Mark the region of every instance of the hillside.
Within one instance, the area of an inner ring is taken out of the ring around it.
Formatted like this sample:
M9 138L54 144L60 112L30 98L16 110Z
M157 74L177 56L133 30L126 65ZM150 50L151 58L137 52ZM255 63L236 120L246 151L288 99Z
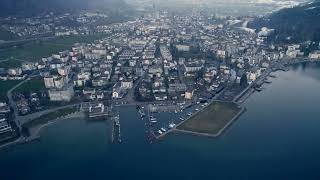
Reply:
M249 24L249 27L256 29L260 29L262 27L267 27L276 30L274 35L273 40L280 41L289 41L296 42L300 41L309 40L320 41L320 0L316 0L316 1L291 8L281 10L263 18L257 19Z
M121 8L126 8L127 6L123 0L0 0L0 16L15 15L27 15L25 16L34 15L49 11L59 12L70 11L89 9L103 9L111 11L115 11Z

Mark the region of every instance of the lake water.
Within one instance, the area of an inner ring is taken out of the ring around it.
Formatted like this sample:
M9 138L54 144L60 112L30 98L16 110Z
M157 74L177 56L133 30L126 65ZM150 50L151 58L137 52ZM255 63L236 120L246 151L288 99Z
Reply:
M79 119L68 120L51 126L43 131L41 141L34 142L0 151L0 180L7 180L24 179L28 180L57 179L130 179L136 180L173 179L215 179L222 180L226 179L281 180L285 179L310 180L320 180L320 70L320 66L312 64L294 66L289 72L277 72L278 79L270 79L273 83L264 85L264 90L259 93L254 93L246 102L247 111L221 136L215 139L185 135L170 135L162 141L150 144L146 137L146 127L143 121L138 117L135 107L120 108L120 115L123 144L110 144L110 132L104 122L92 123Z

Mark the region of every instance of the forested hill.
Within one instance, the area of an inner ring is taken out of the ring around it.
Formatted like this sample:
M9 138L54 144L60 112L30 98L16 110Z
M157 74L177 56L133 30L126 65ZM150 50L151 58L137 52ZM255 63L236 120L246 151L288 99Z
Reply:
M121 8L127 8L127 6L123 0L0 0L0 16L15 15L24 15L28 16L37 14L49 11L60 12L70 11L91 9L115 11Z
M320 0L315 1L291 8L281 10L270 15L269 16L257 19L249 24L250 28L259 29L262 27L266 27L270 28L275 29L274 40L279 41L289 41L296 42L300 41L309 40L320 41Z

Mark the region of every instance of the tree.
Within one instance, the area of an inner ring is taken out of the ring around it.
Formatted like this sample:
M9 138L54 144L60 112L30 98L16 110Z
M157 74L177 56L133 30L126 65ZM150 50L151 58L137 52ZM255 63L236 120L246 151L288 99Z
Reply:
M246 87L248 84L247 78L246 74L243 74L240 80L240 86L242 87Z

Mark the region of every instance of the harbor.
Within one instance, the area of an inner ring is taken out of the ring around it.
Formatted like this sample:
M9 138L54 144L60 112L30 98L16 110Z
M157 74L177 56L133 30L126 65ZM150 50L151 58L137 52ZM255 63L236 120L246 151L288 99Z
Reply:
M18 179L23 179L27 173L34 169L38 169L40 173L28 175L28 179L52 178L52 169L47 168L48 166L58 170L63 165L68 171L56 171L57 176L71 176L77 178L92 178L92 172L100 179L139 179L142 173L150 179L157 173L162 180L170 177L186 179L199 179L212 178L212 176L203 173L203 169L210 168L216 179L224 179L229 171L235 172L228 176L232 179L245 179L245 177L252 179L268 179L278 175L285 168L296 173L287 173L290 179L298 179L302 178L313 179L309 173L310 169L316 168L320 156L316 153L320 148L317 140L320 136L318 115L319 99L317 95L320 88L318 70L312 77L303 74L314 72L307 69L306 72L297 70L293 72L280 72L274 73L278 78L272 80L271 84L262 85L273 90L253 94L245 103L247 111L243 114L217 138L214 139L181 133L172 133L151 144L146 137L146 119L142 121L135 106L127 106L119 108L122 138L122 144L109 144L110 132L106 129L105 122L88 123L86 119L77 119L66 121L51 125L42 132L41 141L37 141L1 151L0 161L6 165L2 168ZM176 113L156 113L155 116L159 123L167 119L169 123L171 118ZM267 177L264 173L266 169L256 164L263 164L272 165ZM296 97L290 103L286 102L283 92L288 92L288 96ZM17 167L15 161L22 162L28 166ZM191 173L182 173L174 176L173 170L181 172L186 171ZM196 158L197 168L189 161ZM296 88L308 86L310 89ZM43 162L43 157L51 160ZM298 96L303 93L309 96ZM177 115L177 120L183 115ZM159 124L160 127L168 124ZM187 115L187 110L182 114ZM161 168L164 173L159 172ZM18 169L20 173L15 173ZM283 158L279 158L286 154Z
M122 142L120 123L114 120L117 115L114 110L122 107L131 106L136 106L137 112L141 119L145 122L147 138L151 142L158 140L173 132L186 132L175 128L198 112L205 106L206 106L208 101L199 100L197 101L175 101L145 102L128 103L124 102L117 103L103 102L92 102L70 105L70 107L79 107L80 112L84 112L90 120L94 120L98 119L103 121L113 119L114 126L112 130L111 141L114 142ZM265 70L257 80L253 82L236 96L232 101L240 105L244 104L249 97L255 92L260 92L264 90L263 84L272 84L273 80L278 79L279 77L276 72L283 71L288 71L288 65L297 64L302 62L298 60L288 63L283 63L283 65L276 65ZM209 102L219 97L219 93L211 100ZM32 117L30 116L25 122L31 121ZM19 142L24 142L26 140L18 139ZM224 89L220 92L222 93L227 90ZM61 109L69 106L56 108ZM6 143L3 147L7 147ZM39 112L38 114L43 114ZM12 144L17 144L16 142Z

